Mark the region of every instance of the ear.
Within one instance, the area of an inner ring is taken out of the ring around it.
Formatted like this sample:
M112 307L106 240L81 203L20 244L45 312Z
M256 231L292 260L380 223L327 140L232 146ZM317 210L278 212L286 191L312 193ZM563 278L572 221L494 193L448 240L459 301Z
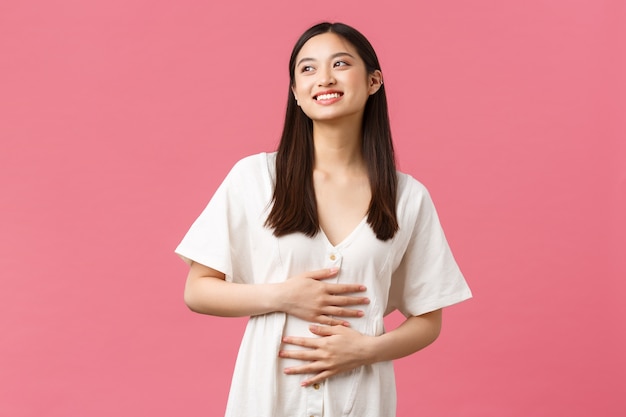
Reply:
M293 95L295 99L298 106L300 105L298 99L295 89L295 86L292 86L291 89Z
M380 70L376 70L368 75L369 87L369 95L372 95L376 93L381 87L383 83L383 80L382 73Z

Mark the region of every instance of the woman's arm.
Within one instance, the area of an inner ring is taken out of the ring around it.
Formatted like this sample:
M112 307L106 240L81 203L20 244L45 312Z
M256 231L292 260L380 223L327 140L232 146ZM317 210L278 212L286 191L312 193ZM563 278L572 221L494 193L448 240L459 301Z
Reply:
M336 277L338 269L326 269L308 272L289 279L281 283L267 284L243 284L227 282L223 273L198 263L192 263L185 286L184 301L193 312L218 316L233 317L251 316L275 312L283 312L311 322L329 325L349 325L343 320L330 317L362 317L363 311L348 307L370 303L366 297L355 296L350 294L366 291L365 287L359 284L335 284L322 282L326 279Z
M285 358L299 359L305 362L300 366L285 369L286 374L316 374L302 383L303 386L321 382L333 375L376 362L394 360L414 353L433 343L440 334L442 319L442 309L418 316L409 317L398 328L379 336L366 336L354 330L339 326L326 326L312 325L309 330L322 338L284 337L283 343L310 348L306 350L280 350L279 356Z

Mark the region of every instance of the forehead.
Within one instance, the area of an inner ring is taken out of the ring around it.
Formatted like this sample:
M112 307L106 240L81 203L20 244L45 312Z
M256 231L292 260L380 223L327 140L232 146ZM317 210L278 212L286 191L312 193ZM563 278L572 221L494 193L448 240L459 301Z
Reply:
M359 55L357 50L352 44L342 37L332 32L328 32L313 37L304 44L297 56L296 62L304 58L321 59L343 52L349 53L358 59Z

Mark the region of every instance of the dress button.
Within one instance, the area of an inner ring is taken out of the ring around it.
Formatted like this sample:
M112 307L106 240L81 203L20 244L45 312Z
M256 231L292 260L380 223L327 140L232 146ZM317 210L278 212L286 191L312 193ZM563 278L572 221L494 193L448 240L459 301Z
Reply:
M320 386L320 384L316 383L314 385L313 383L313 387L315 390L319 390Z
M330 260L334 261L336 258L335 254L331 254L330 256Z

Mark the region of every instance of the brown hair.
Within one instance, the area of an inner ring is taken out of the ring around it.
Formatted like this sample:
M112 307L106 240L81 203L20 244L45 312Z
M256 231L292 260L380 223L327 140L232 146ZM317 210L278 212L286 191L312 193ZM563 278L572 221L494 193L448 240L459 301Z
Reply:
M274 235L280 237L297 231L313 238L319 231L319 223L313 181L314 151L312 122L297 105L291 90L294 83L296 57L305 43L316 35L331 32L336 34L352 44L365 64L368 74L380 69L380 64L373 48L368 40L357 30L345 24L324 22L310 28L301 36L294 46L289 63L290 83L285 120L276 160L276 182L272 202L273 204L265 225L274 229ZM367 221L379 239L384 241L393 237L398 229L396 213L397 178L392 140L384 84L380 89L369 97L364 110L363 124L362 152L367 168L372 197L368 209Z

